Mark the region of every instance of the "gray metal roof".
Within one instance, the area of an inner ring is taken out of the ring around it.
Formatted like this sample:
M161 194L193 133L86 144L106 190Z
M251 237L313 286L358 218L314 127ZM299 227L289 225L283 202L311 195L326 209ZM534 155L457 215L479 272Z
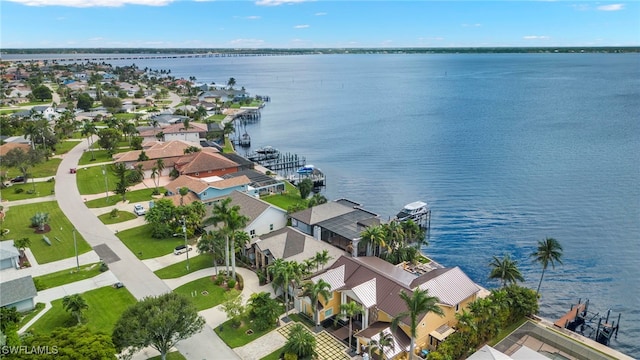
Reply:
M15 247L14 242L13 240L8 240L4 241L0 241L0 260L2 260L14 258L19 257L20 254L18 249Z
M0 307L10 305L25 300L33 298L38 294L31 275L24 277L0 283Z
M368 226L380 224L380 220L378 218L376 223L376 215L370 212L360 209L354 209L353 211L334 217L318 223L317 225L343 237L351 240L360 238L360 233Z
M294 213L290 215L290 217L308 225L314 225L320 222L354 211L354 209L352 208L336 202L332 201L319 205Z

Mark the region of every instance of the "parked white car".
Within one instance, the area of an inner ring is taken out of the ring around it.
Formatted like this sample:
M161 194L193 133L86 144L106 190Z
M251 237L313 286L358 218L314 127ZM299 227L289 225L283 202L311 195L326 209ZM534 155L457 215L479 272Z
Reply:
M139 216L142 216L146 214L146 210L145 209L142 205L138 204L137 203L134 207L134 213Z
M192 246L188 245L187 246L183 245L179 245L174 249L174 253L175 255L179 255L188 252L186 251L190 251L193 249Z

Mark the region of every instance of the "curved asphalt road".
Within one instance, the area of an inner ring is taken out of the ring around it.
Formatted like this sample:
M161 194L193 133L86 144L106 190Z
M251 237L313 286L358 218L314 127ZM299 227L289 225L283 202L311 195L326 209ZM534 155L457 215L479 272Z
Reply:
M88 148L87 141L83 140L81 144L76 146L64 156L56 174L55 195L61 209L78 231L92 247L100 246L103 250L107 246L119 260L111 261L105 256L105 261L109 263L109 268L113 273L138 300L148 296L157 296L172 290L161 280L128 249L84 204L77 188L75 174L69 174L69 168L76 168L82 153ZM235 352L225 345L207 324L202 331L177 345L178 350L189 360L213 359L229 360L240 359Z

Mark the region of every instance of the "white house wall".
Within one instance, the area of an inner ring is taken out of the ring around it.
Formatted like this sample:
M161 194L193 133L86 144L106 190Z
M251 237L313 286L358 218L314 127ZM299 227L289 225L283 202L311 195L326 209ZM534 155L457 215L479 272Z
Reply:
M259 236L285 227L287 223L286 211L278 209L271 206L266 210L251 223L246 229L247 233L251 234L251 230L254 230L255 232L254 236ZM272 223L273 225L273 229L269 228Z

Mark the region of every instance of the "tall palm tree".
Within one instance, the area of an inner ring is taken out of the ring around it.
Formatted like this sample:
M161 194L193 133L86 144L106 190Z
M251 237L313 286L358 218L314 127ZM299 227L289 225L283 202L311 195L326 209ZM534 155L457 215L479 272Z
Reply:
M562 259L563 249L560 243L556 239L552 238L545 238L547 239L538 241L538 245L537 250L530 256L534 258L534 261L540 263L543 269L542 272L538 287L537 286L536 294L539 294L539 292L546 268L547 269L549 262L555 270L555 263L562 264L561 257Z
M225 236L225 256L226 274L229 275L229 267L230 263L229 254L229 236L228 229L225 229L226 221L230 208L231 198L227 198L223 200L215 203L212 212L213 215L211 219L216 227L219 223L223 223L223 227L221 230Z
M154 194L158 194L159 193L158 188L159 184L157 183L159 182L157 178L159 175L157 166L153 166L151 170L151 172L150 176L153 181L155 188Z
M86 301L82 298L80 294L75 294L73 295L69 295L64 297L62 301L63 307L65 310L69 311L72 315L76 317L78 324L80 324L82 320L82 314L88 307Z
M476 337L478 328L475 320L472 314L463 309L461 313L456 313L457 328L463 338L465 343L471 343L475 342Z
M183 201L184 196L186 196L189 192L189 188L187 187L182 187L178 189L180 197L180 205L183 206L184 204L184 199Z
M272 276L273 280L272 280L274 289L282 287L285 305L285 314L288 315L288 302L289 287L291 284L296 282L299 275L299 270L300 268L295 261L288 261L281 259L276 259L268 269Z
M502 284L502 288L506 287L508 283L515 284L519 281L524 281L523 277L517 266L517 261L511 259L509 255L505 254L502 259L495 256L493 258L489 265L491 267L491 271L489 277L491 279L500 279Z
M162 158L160 158L156 160L156 162L155 166L157 167L159 176L160 178L162 175L162 173L165 168L165 166L164 162Z
M361 239L366 243L367 248L366 252L367 256L377 256L376 253L380 254L381 250L379 249L386 246L385 239L385 233L381 226L371 226L364 229L360 234Z
M210 253L212 257L215 275L218 276L217 265L217 261L222 258L222 257L218 250L224 246L225 237L223 233L219 231L215 230L214 231L210 231L202 236L198 241L197 248L200 253Z
M362 314L364 310L361 305L354 301L349 301L351 302L344 303L340 305L340 310L343 315L349 318L349 348L351 352L351 339L353 334L352 327L352 321L355 316L359 314Z
M324 250L320 252L316 252L314 259L316 264L317 270L318 271L319 271L319 267L321 264L323 268L333 257L330 256L327 249Z
M424 315L430 312L434 313L440 316L444 316L443 310L438 306L439 298L428 295L428 290L421 290L420 288L416 288L411 295L401 290L400 296L407 306L407 310L400 313L395 316L392 321L392 327L396 328L401 320L407 317L409 318L409 327L411 340L410 347L409 358L410 360L414 359L416 337L418 324Z
M374 350L380 353L381 359L383 360L387 357L384 352L386 348L394 349L395 345L393 337L391 333L389 332L380 331L378 335L378 340L371 340L368 347L369 351Z
M318 329L320 325L318 310L318 304L320 301L320 296L322 296L326 302L330 298L331 294L331 285L322 279L321 279L316 283L309 281L304 283L302 287L302 296L310 297L309 298L311 302L311 307L314 315L314 320L316 325L316 329Z
M386 232L387 242L387 246L390 251L394 251L399 248L403 247L405 240L404 242L405 236L404 231L401 225L398 221L393 221L383 226Z
M238 206L233 206L230 210L227 217L226 226L229 232L230 236L231 261L232 265L232 276L234 280L236 277L236 245L235 243L239 233L245 231L242 231L247 225L249 218L239 213L240 207Z
M88 144L91 151L91 157L92 155L91 161L95 161L95 157L93 149L93 135L97 134L97 129L94 124L90 121L86 120L83 124L82 132L81 133L82 135L87 137Z

